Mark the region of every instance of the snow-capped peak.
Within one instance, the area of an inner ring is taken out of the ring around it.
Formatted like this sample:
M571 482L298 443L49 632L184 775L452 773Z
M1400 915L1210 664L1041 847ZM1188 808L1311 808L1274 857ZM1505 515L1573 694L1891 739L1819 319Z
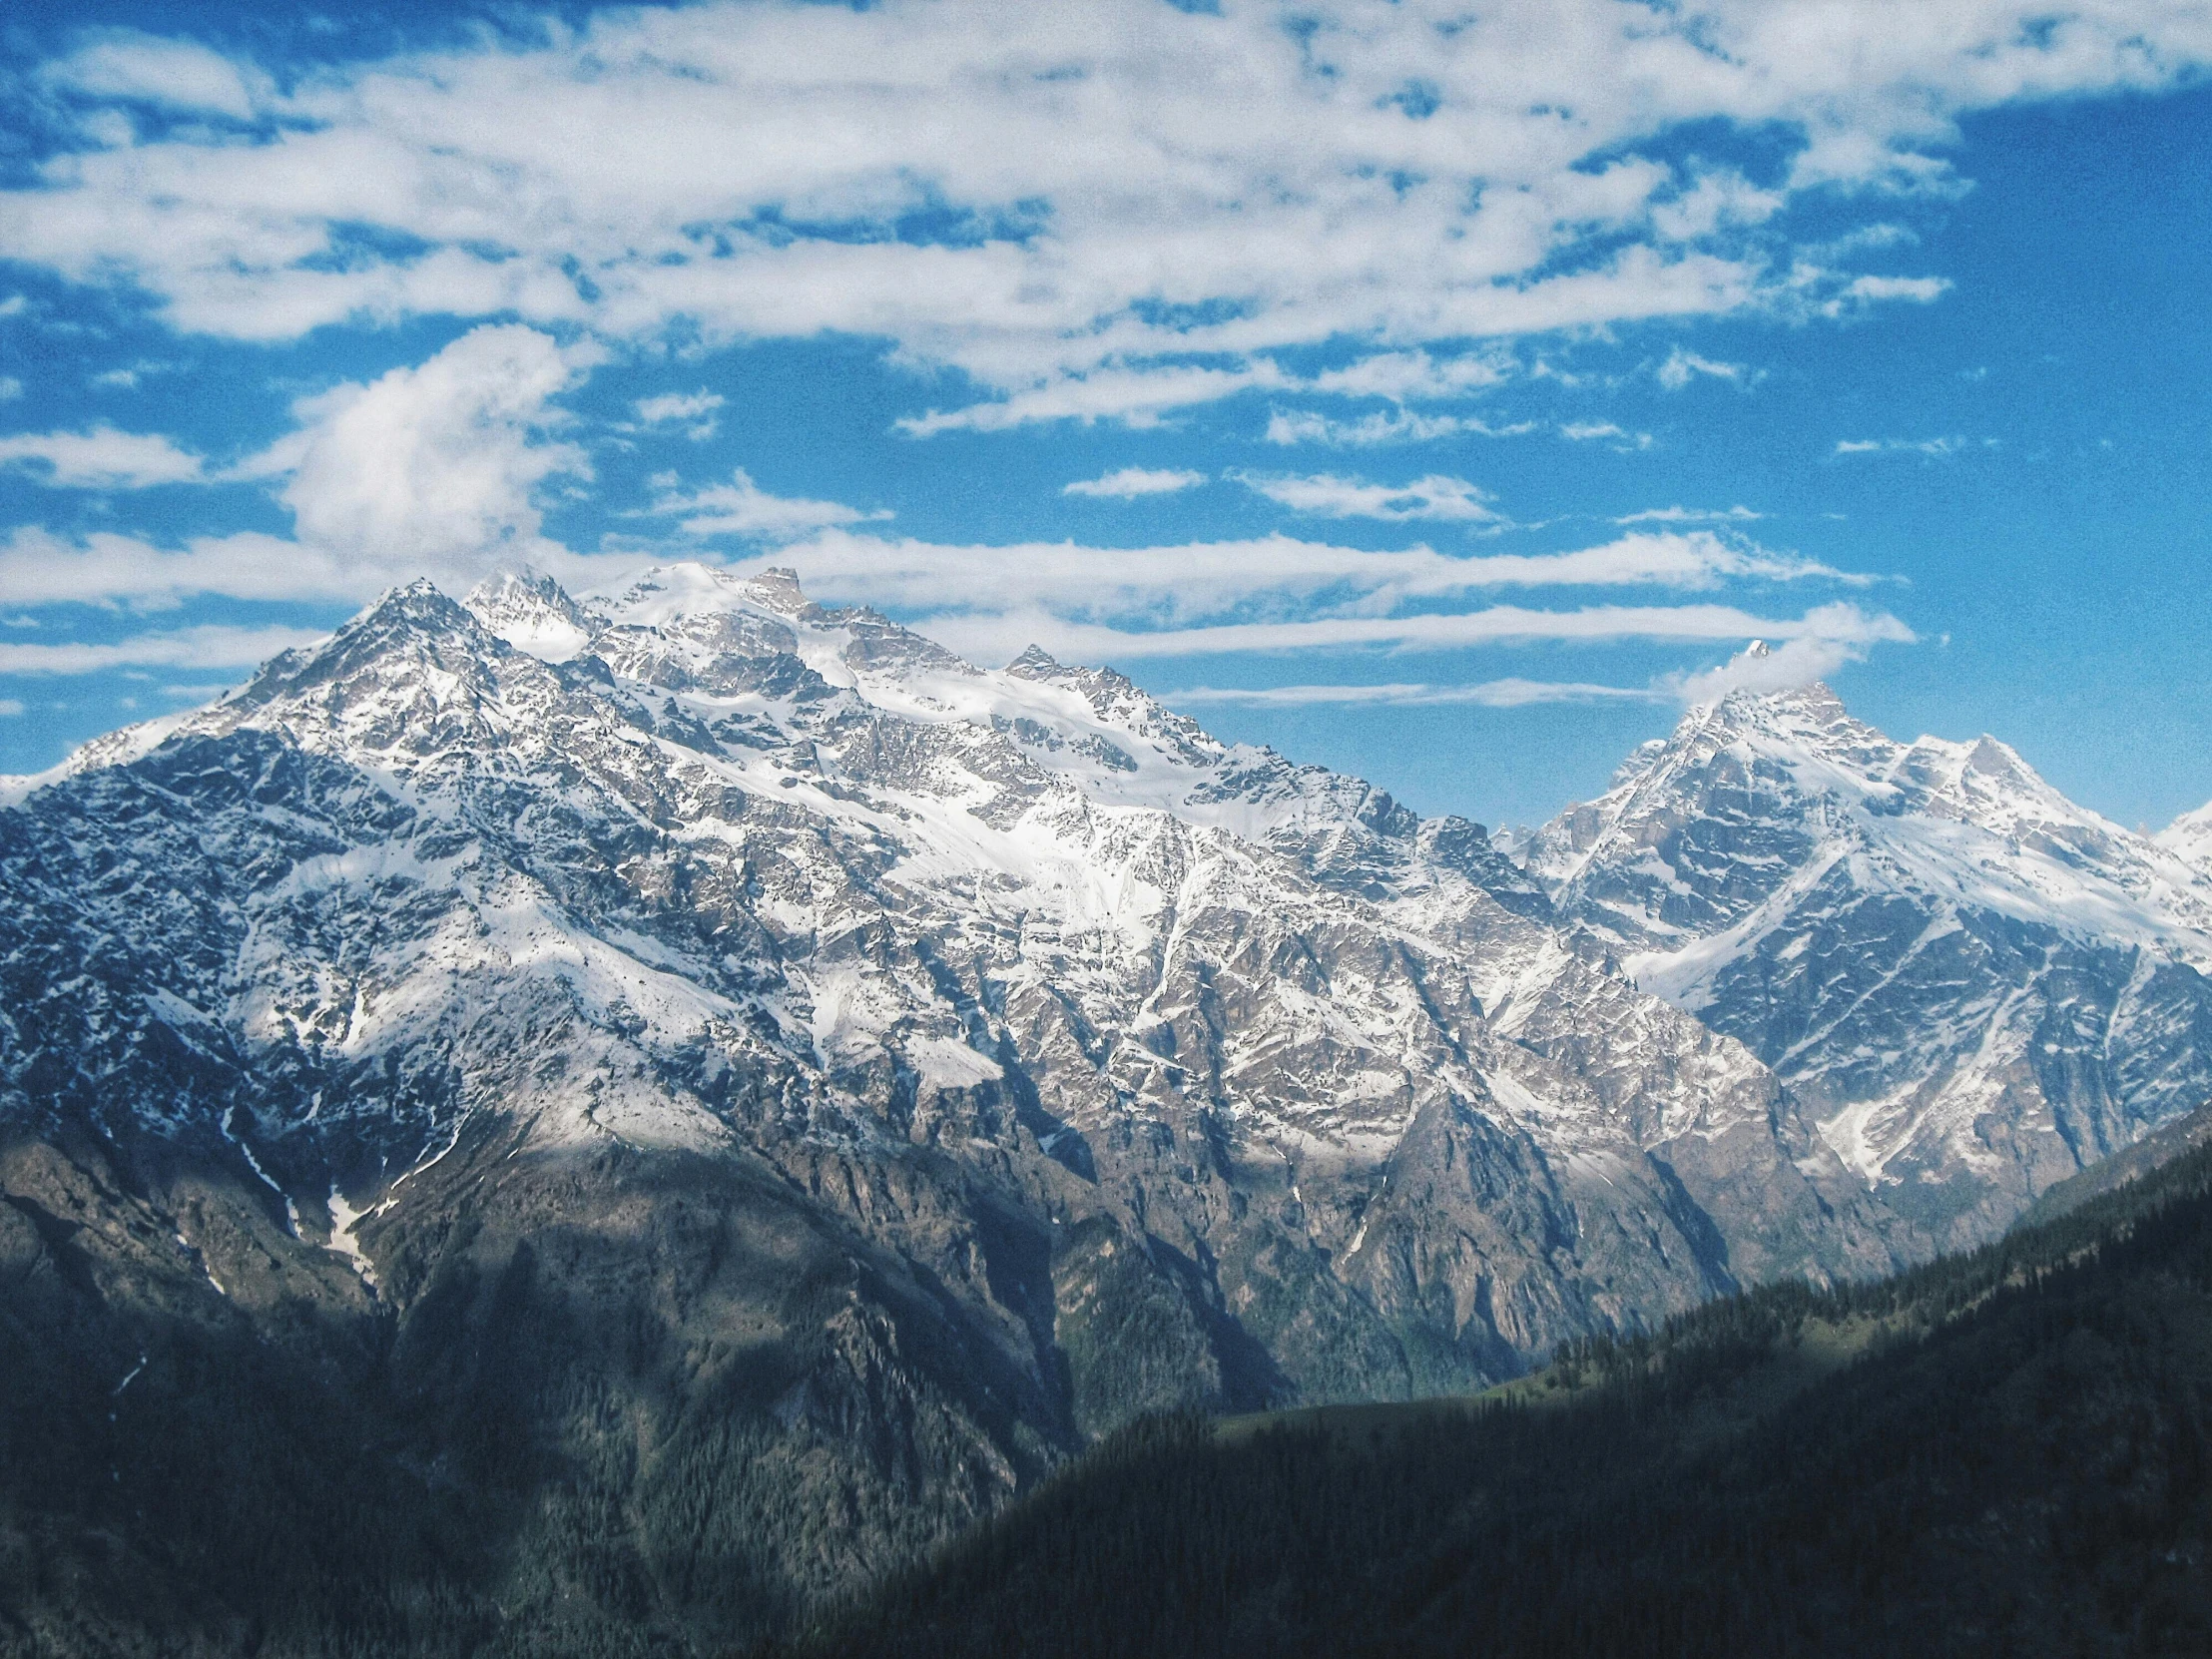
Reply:
M1670 739L1640 749L1601 799L1563 813L1531 838L1524 859L1567 919L1613 948L1636 982L1744 1041L1797 1086L1833 1103L1822 1129L1839 1155L1874 1182L1908 1169L1983 1204L1994 1181L2027 1190L2212 1093L2212 1062L2190 1035L2212 1011L2212 875L2185 859L2186 828L2155 843L2070 801L1999 739L1896 741L1851 715L1830 688L1818 682L1777 692L1738 691L1687 712ZM2017 1139L2020 1123L2046 1124L2068 1151Z
M1560 891L1580 882L1622 939L1651 948L1734 924L1810 863L1851 853L1866 878L2093 936L2162 941L2212 961L2212 885L2174 853L2069 801L2005 744L1987 735L1964 742L1924 736L1907 745L1854 718L1827 684L1770 692L1739 691L1687 713L1669 740L1640 749L1603 798L1563 814L1532 838L1526 861L1532 872ZM1775 842L1750 862L1734 858L1723 880L1704 879L1690 825L1723 821Z
M549 662L567 662L581 653L605 621L580 605L551 578L527 567L486 578L462 602L487 630L515 648Z
M2212 880L2212 803L2182 815L2153 838L2162 849L2185 862Z

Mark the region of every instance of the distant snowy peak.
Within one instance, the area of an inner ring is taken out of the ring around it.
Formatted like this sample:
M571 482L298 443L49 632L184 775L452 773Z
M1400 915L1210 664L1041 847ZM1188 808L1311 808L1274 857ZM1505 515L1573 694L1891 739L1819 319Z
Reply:
M579 655L604 625L604 618L586 610L549 577L530 570L502 573L484 581L462 602L486 630L517 649L549 662L565 662Z
M1961 743L1925 736L1905 745L1852 716L1829 687L1817 683L1778 693L1737 692L1688 712L1669 739L1640 747L1599 800L1570 809L1530 837L1523 863L1557 895L1570 895L1585 921L1633 948L1666 950L1738 925L1814 872L1849 857L1854 881L2049 925L2078 936L2165 943L2212 960L2212 881L2177 854L2067 800L2009 747L1989 735Z
M2156 844L2069 801L1997 739L1895 741L1850 714L1827 686L1763 693L1744 690L1688 711L1671 737L1635 752L1602 798L1564 813L1529 838L1524 863L1552 894L1559 917L1608 949L1637 985L1742 1041L1818 1111L1820 1132L1840 1158L1938 1236L1964 1243L2004 1224L2041 1188L2212 1096L2212 877L2167 839Z
M2164 851L2186 863L2208 878L2212 878L2212 803L2204 807L2183 815L2154 837L2156 844Z

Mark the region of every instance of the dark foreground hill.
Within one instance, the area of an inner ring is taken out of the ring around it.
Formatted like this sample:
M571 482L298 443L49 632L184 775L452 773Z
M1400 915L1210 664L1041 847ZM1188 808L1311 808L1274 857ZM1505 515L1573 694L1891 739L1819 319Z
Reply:
M1647 1341L1582 1343L1547 1374L1473 1403L1328 1409L1217 1424L1192 1416L1156 1419L1127 1430L919 1573L891 1583L806 1652L923 1657L1259 1654L2200 1654L2212 1650L2207 1467L2212 1389L2212 1148L2197 1147L2140 1180L1991 1246L1885 1282L1823 1294L1787 1285L1713 1305Z

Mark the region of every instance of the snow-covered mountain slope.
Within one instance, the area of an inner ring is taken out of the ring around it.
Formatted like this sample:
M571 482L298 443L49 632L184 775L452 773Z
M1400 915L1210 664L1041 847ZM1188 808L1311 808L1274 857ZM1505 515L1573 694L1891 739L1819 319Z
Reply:
M235 1137L298 1206L369 1211L473 1120L513 1122L534 1148L616 1141L714 1156L779 1136L868 1159L926 1146L1020 1184L1039 1153L1075 1186L1043 1207L1097 1206L1231 1277L1287 1248L1385 1326L1402 1314L1484 1376L1580 1327L1675 1308L1752 1267L1838 1271L1877 1260L1871 1229L1830 1215L1819 1156L1756 1061L1585 962L1531 913L1542 901L1469 825L1421 823L1362 784L1220 744L1109 673L1066 669L1035 653L988 674L870 613L822 611L784 574L744 581L680 565L589 604L512 577L457 605L423 584L394 594L316 650L286 655L212 709L89 751L5 818L15 965L39 964L10 1005L12 1112ZM1433 1158L1459 1186L1407 1198L1410 1166ZM1285 1304L1260 1343L1310 1328L1310 1311ZM1238 1224L1257 1197L1277 1214L1263 1230ZM1436 1332L1428 1321L1438 1278L1454 1286ZM97 938L89 974L55 964ZM1100 1168L1110 1150L1138 1161L1113 1181ZM1313 1386L1284 1352L1287 1385Z
M1771 694L1740 692L1689 712L1670 739L1639 749L1600 800L1570 809L1532 837L1523 859L1584 937L1609 949L1636 983L1747 1043L1819 1114L1822 1138L1894 1207L1919 1218L1940 1239L1971 1240L2005 1223L2040 1190L2212 1096L2212 881L2179 854L2069 803L1999 741L1898 743L1851 717L1825 685Z
M2212 878L2212 803L2182 815L2153 838L2162 849L2185 862L2202 874Z

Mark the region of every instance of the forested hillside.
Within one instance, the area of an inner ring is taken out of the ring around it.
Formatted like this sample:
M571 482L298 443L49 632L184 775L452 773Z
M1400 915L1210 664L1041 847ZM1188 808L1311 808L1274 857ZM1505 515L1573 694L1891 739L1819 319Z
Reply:
M1267 1654L2196 1653L2212 1650L2206 1469L2212 1375L2212 1149L2198 1148L2135 1183L1993 1245L1884 1282L1823 1293L1785 1284L1710 1306L1645 1341L1579 1343L1545 1374L1474 1403L1342 1408L1215 1424L1193 1416L1154 1419L1127 1431L951 1551L933 1570L899 1579L824 1633L807 1652L894 1656Z

